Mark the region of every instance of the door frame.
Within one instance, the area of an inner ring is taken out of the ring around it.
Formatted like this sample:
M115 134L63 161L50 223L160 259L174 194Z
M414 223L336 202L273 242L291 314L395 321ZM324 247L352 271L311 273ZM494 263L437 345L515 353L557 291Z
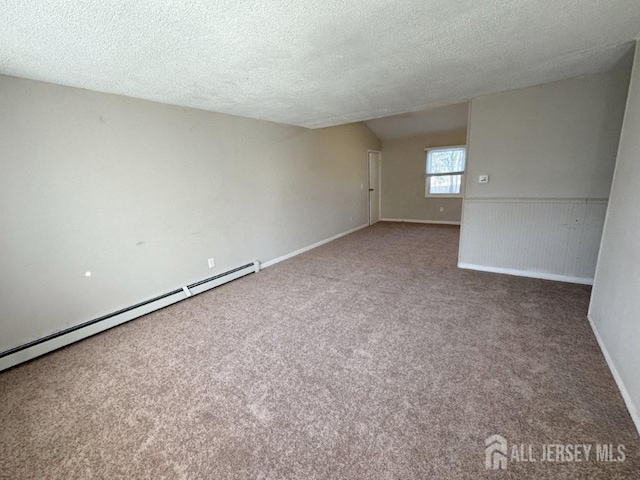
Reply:
M377 188L378 196L378 222L381 218L381 180L382 174L381 170L382 153L380 150L376 150L368 149L367 152L366 162L367 174L367 184L368 188L367 193L368 193L367 197L368 201L367 203L368 215L368 224L372 226L371 219L371 191L368 189L372 188L371 183L370 153L378 153L378 185L374 186Z

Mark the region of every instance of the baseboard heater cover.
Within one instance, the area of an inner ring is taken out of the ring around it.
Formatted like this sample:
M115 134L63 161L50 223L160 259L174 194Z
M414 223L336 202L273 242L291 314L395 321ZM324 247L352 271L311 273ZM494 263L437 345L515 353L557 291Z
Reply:
M256 261L166 293L86 322L62 330L5 351L0 353L0 371L4 370L111 328L183 300L190 297L249 274L260 272L260 263Z

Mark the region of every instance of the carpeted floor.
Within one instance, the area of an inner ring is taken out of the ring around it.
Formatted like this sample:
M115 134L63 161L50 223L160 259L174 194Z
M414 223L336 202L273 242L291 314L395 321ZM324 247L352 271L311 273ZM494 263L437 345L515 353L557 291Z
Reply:
M458 228L386 223L370 227L272 267L0 374L0 477L14 479L43 478L325 479L640 478L640 441L586 319L590 287L460 270L456 268ZM508 440L509 457L513 444L531 444L536 458L543 444L625 444L625 462L597 462L594 445L588 463L509 462L506 471L485 470L485 438L498 433Z

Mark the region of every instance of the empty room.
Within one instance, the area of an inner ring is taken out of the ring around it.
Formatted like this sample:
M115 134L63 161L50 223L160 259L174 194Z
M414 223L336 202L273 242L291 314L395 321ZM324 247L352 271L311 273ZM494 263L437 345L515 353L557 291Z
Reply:
M7 2L0 2L0 478L15 479L556 479L640 479L640 14L638 0L574 2L478 1L264 2L197 0Z

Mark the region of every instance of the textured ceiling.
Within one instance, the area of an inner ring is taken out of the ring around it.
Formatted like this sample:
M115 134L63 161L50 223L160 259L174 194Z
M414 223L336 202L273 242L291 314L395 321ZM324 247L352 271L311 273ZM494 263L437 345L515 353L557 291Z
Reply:
M366 121L365 123L379 139L384 140L415 136L446 131L463 130L467 128L468 120L469 104L465 103L450 105L430 109Z
M474 0L459 1L443 0L267 0L81 0L5 0L0 2L0 73L185 106L310 127L320 127L370 119L464 101L476 95L537 84L613 68L630 52L627 43L640 33L640 0Z

